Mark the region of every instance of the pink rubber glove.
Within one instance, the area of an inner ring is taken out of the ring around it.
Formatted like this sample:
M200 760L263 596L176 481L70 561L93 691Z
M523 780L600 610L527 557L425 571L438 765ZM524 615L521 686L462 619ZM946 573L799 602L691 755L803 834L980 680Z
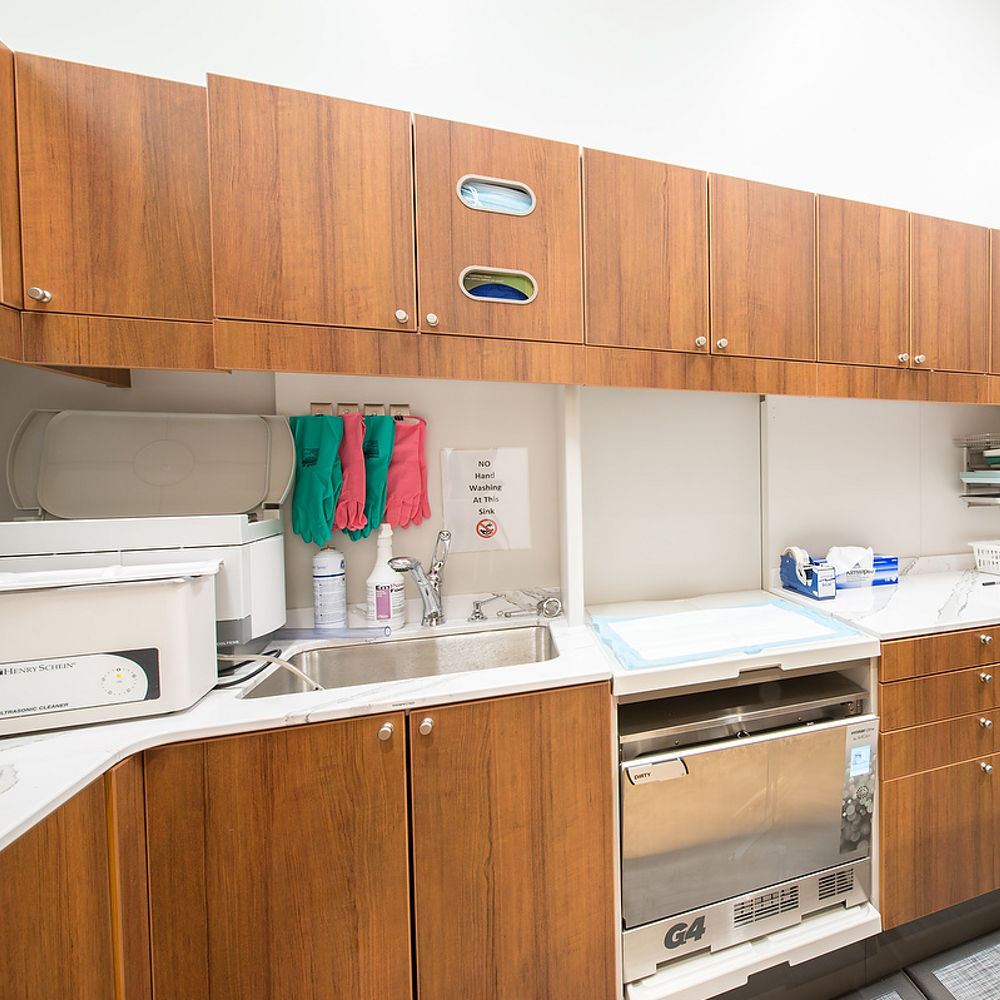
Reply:
M339 455L343 477L343 483L337 503L333 525L333 530L355 530L363 528L368 522L364 512L366 495L366 475L364 455L362 449L365 428L363 415L359 412L343 415L343 436L340 446Z
M422 423L419 434L420 438L418 451L421 474L421 493L412 516L412 521L417 525L421 524L423 519L429 517L431 512L427 490L427 471L425 455L426 423Z
M384 520L394 527L407 527L416 514L420 519L422 495L426 488L426 471L423 460L425 420L418 417L409 417L396 422L396 435L387 477L387 496Z

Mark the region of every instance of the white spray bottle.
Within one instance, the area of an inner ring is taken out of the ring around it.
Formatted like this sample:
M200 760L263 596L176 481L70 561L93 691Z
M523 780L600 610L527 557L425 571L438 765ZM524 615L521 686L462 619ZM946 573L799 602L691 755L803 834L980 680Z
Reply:
M370 625L379 625L388 624L393 631L405 625L404 590L404 578L389 566L389 561L392 557L392 527L387 523L382 522L377 539L377 554L373 569L367 580L367 620Z

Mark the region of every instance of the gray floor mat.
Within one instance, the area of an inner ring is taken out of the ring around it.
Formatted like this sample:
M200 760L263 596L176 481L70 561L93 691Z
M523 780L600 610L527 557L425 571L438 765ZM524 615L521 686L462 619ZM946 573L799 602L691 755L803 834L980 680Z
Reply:
M896 973L888 977L854 991L837 1000L927 1000L904 973Z
M1000 1000L1000 931L979 938L915 964L905 970L929 1000Z

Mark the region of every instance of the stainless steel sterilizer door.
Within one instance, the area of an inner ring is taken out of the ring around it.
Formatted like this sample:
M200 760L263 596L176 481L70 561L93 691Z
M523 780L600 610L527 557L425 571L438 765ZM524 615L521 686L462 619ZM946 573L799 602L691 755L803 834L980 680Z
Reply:
M873 727L869 717L793 728L742 739L731 739L676 751L648 754L621 764L623 918L627 929L866 856L869 852L874 771Z

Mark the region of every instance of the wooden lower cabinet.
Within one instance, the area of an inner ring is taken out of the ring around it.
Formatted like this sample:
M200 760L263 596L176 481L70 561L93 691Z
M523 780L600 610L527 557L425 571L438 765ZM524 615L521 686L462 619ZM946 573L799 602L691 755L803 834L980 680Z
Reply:
M396 714L318 724L165 747L145 753L153 989L156 1000L241 1000L253 996L311 998L378 997L382 1000L410 1000L410 949L404 716ZM387 740L379 737L384 726L391 726Z
M410 716L417 1000L448 1000L455 997L502 1000L543 997L547 1000L607 1000L615 995L610 696L606 683L448 706Z
M242 1000L249 996L441 1000L456 997L496 1000L544 996L548 1000L606 1000L615 995L613 875L611 700L607 683L453 705L411 713L373 716L175 745L145 752L145 774L153 995L156 1000Z
M0 911L4 924L0 939L0 1000L92 1000L116 997L108 856L107 819L104 782L98 778L0 853Z
M883 782L880 801L882 912L884 929L891 928L998 888L997 828L995 783L997 778L983 767L1000 768L1000 753Z

